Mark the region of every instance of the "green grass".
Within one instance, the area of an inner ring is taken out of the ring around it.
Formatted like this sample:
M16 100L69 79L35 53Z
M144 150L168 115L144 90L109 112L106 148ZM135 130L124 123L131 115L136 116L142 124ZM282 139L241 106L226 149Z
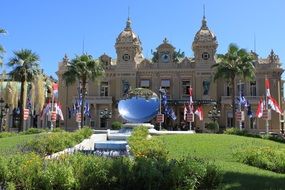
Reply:
M208 159L216 162L216 164L220 167L224 174L223 185L222 189L285 189L285 174L279 174L269 171L253 167L237 162L233 156L233 150L238 147L255 146L268 146L278 148L285 148L285 144L278 143L272 141L254 138L231 135L201 134L197 134L193 135L182 135L164 136L158 137L163 139L171 157L174 158L178 158L187 155L191 155Z
M40 135L38 134L32 134L30 135L18 135L10 137L0 138L0 155L14 154L15 153L18 151L19 151L19 145L23 144L25 142L30 139L35 137L36 135Z

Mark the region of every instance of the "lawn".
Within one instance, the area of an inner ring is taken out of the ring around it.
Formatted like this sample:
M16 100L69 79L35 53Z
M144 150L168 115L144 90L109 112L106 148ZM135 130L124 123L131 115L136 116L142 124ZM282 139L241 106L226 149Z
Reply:
M194 155L198 157L206 158L215 162L221 169L224 174L223 185L223 189L285 189L285 174L279 174L269 171L256 168L237 162L233 156L233 150L238 147L255 146L265 146L285 148L285 144L278 143L272 141L254 138L231 135L225 135L221 134L217 135L213 134L196 134L192 135L182 135L164 136L158 137L163 139L171 157L174 158L178 158L184 155Z
M19 150L19 145L23 144L25 142L30 139L35 137L36 135L40 135L38 134L33 134L29 135L18 135L10 137L0 138L0 155L2 155L13 154Z

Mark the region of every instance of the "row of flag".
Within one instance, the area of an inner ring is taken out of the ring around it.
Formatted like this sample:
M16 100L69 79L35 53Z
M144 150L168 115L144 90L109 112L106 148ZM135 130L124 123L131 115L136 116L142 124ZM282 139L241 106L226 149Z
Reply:
M197 115L199 119L199 120L203 120L203 110L201 105L200 104L194 112L193 103L192 93L192 89L190 86L189 91L189 103L184 106L184 120L186 120L186 117L188 113L193 113ZM281 114L282 112L279 106L277 101L271 96L270 91L270 84L268 79L266 77L265 81L266 91L266 95L267 103L273 111L277 112L277 113ZM251 110L251 106L248 100L247 100L241 92L240 95L237 99L237 103L242 107L244 107L247 112L248 117L251 118L253 117L253 114ZM260 99L256 113L256 117L261 118L263 114L263 110L265 109L266 102L261 99L263 98L260 98Z
M270 84L268 79L266 77L265 82L266 92L266 96L265 100L261 100L263 99L261 97L260 99L256 113L256 117L261 118L263 115L263 110L267 109L266 106L266 104L274 111L280 114L282 113L282 111L279 106L277 101L271 96L270 91Z
M167 103L167 97L166 90L161 88L159 91L161 98L161 105L163 109L162 108L162 113L167 117L173 120L177 120L175 119L177 118L172 108L169 107Z
M52 96L52 102L47 102L44 106L41 112L40 117L42 121L45 115L51 115L52 110L53 111L57 112L56 113L60 118L60 120L64 120L64 119L61 107L62 107L60 103L55 100L58 99L58 85L57 83L53 83L52 86L52 91L53 89ZM27 102L28 109L31 105L30 100L28 97Z
M193 102L192 93L192 88L190 85L189 92L189 103L187 103L184 107L184 120L186 120L187 114L192 113L193 115L193 112L198 116L199 120L203 120L203 110L201 105L200 104L194 112Z

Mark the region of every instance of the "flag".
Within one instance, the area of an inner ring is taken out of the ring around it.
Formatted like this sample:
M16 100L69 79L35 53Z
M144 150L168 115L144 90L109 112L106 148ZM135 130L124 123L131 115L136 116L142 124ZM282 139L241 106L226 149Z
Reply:
M190 113L193 113L193 103L192 92L192 88L190 85L189 90L189 107L190 111L189 109Z
M239 103L242 107L243 106L247 107L248 106L248 102L245 97L241 94L240 93L240 97L237 98L238 102L238 105Z
M53 97L58 98L58 84L57 83L53 83L52 87L53 91Z
M261 118L263 114L264 107L263 102L261 97L260 99L256 113L256 117Z
M186 105L184 105L184 116L183 118L186 122L187 113L188 111Z
M48 114L50 111L51 107L51 103L47 103L43 108L42 112L41 113L41 117L40 115L41 121L43 119L44 115Z
M251 110L251 106L252 105L248 104L247 109L247 114L249 118L252 118L253 116L253 114Z
M266 92L266 96L269 97L270 95L270 84L268 79L266 77L265 82Z
M199 105L196 111L195 110L195 114L199 117L199 120L203 120L203 110L201 105Z
M164 108L162 112L163 113L167 116L166 117L173 119L171 120L176 120L176 116L174 112L171 108L168 107L167 101L167 97L165 89L161 89L163 88L159 89L159 92L161 96L161 104L163 107Z
M55 110L57 115L59 115L61 120L64 120L63 114L61 108L59 107L61 106L56 103L55 104Z
M32 108L32 103L29 97L28 99L27 97L26 108L31 110Z
M266 91L267 101L268 105L272 108L271 109L280 114L282 113L282 112L279 106L277 101L271 96L270 91L270 84L268 79L266 77L265 81Z
M270 105L271 109L280 114L282 113L282 112L276 100L271 96L269 96L268 99L268 105Z

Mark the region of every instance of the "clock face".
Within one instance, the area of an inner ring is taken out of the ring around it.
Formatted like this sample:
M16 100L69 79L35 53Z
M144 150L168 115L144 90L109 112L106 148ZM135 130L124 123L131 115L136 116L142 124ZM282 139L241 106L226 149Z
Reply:
M210 56L209 53L205 52L203 53L202 54L202 59L207 60L211 57Z
M130 55L126 54L124 54L122 58L125 62L126 61L130 60Z
M170 61L170 57L169 54L165 53L161 55L161 59L163 63L168 63Z

